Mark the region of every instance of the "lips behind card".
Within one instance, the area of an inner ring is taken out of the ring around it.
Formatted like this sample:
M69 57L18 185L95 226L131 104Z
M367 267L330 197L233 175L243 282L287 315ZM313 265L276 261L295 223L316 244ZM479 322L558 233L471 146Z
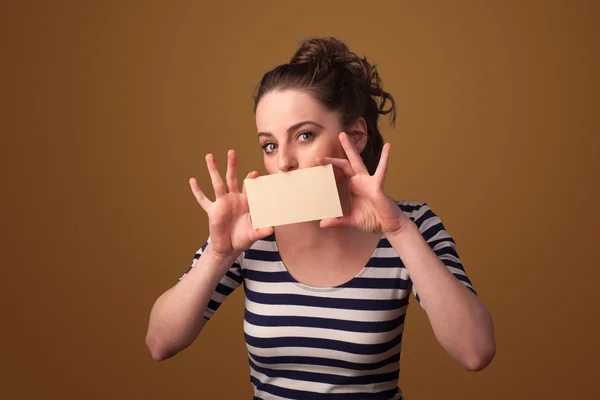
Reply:
M332 166L332 164L268 175L252 179L245 179L244 183L248 200L252 224L255 229L280 225L338 217L343 215Z

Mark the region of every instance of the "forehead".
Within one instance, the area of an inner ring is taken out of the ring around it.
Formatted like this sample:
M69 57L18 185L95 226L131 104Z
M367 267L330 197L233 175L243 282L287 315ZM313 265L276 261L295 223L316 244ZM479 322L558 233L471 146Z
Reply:
M325 125L335 120L335 114L329 111L317 101L308 93L301 91L291 90L269 92L261 98L256 110L256 123L258 131L263 132L274 132L286 129L297 122L309 120Z

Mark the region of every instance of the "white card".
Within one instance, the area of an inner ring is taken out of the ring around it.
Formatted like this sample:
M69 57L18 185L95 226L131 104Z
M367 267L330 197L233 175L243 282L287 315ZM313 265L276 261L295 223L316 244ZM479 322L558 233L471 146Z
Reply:
M332 164L267 175L251 179L244 180L253 228L259 228L338 217L343 215Z

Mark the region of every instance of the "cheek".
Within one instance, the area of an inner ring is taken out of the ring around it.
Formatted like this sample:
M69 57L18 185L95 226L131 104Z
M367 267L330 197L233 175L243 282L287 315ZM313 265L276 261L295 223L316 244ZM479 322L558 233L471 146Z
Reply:
M278 168L277 163L274 157L269 157L265 155L263 155L263 161L266 171L270 174L277 172Z
M347 157L345 152L339 140L337 140L331 145L332 151L332 152L336 158L346 159Z
M341 144L337 138L332 138L328 140L321 143L317 146L315 146L315 153L319 156L323 156L335 158L340 158L344 159L347 158L345 153Z
M323 156L342 159L347 159L347 157L340 142L335 138L334 140L330 140L318 146L318 149L315 149L315 156ZM347 178L344 173L340 168L334 167L333 169L336 182L339 183L343 181Z
M325 155L329 157L341 159L348 159L340 143L339 142L335 142L330 144ZM346 175L340 168L334 167L333 169L336 182L339 183L346 179Z
M334 172L334 175L336 183L340 183L343 182L346 177L345 176L344 172L340 169L336 167L333 168Z

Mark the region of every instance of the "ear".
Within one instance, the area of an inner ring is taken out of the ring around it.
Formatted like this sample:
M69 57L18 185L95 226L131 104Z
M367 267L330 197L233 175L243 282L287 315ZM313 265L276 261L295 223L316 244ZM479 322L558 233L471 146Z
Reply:
M349 128L347 133L353 143L359 154L363 151L367 144L368 140L368 133L366 121L363 117L358 117L355 121Z

